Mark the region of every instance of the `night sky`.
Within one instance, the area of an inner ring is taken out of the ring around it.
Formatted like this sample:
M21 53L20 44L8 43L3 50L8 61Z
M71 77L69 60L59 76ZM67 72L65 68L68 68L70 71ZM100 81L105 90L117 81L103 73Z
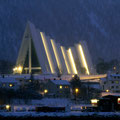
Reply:
M15 61L17 57L20 46L25 28L28 20L29 20L38 28L45 33L53 38L62 45L68 47L73 45L81 40L86 40L92 57L93 62L96 63L99 58L103 58L107 61L114 59L120 59L120 52L119 54L120 48L119 46L120 44L120 0L0 0L0 55L0 59Z

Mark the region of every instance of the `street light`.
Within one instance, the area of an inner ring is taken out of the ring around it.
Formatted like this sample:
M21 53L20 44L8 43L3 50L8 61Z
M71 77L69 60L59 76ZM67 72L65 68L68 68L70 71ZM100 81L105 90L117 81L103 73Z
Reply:
M46 88L44 91L44 96L47 95L48 91Z
M61 90L63 88L61 84L59 87Z
M13 68L13 72L16 73L17 73L21 74L23 69L23 67L21 66L15 66L17 67Z
M108 88L106 91L107 92L109 92Z
M6 105L5 107L7 111L10 111L10 105Z
M79 91L79 89L77 88L75 88L75 100L77 104L77 95Z
M75 90L76 95L79 91L79 89L77 87Z
M9 84L9 87L13 87L13 84Z
M46 88L44 91L45 94L49 92L48 91Z

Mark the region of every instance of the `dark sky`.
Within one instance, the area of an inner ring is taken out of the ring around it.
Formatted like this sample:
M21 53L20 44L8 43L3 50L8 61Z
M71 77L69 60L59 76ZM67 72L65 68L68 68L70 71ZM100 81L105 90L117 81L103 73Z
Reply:
M0 59L4 59L14 61L16 60L24 31L28 20L29 20L39 29L52 37L58 42L62 45L68 47L73 45L81 40L86 40L94 63L98 60L99 57L103 58L107 61L114 59L120 59L120 52L119 54L120 48L120 36L119 38L120 32L120 0L0 0L0 55Z

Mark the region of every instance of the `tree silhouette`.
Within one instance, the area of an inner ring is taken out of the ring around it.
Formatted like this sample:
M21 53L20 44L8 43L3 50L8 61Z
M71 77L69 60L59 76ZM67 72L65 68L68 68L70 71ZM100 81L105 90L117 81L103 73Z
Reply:
M62 73L63 72L61 68L57 66L56 70L57 76L57 77L61 77Z
M84 98L86 95L86 88L82 83L80 79L76 74L71 81L70 81L72 89L72 92L75 98L76 94L75 89L78 88L79 90L77 94L77 97L80 98Z

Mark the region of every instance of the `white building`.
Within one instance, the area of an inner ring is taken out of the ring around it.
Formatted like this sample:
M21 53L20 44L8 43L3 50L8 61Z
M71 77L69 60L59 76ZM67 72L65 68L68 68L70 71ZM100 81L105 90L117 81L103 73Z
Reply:
M19 80L18 82L15 78L11 77L0 77L0 88L10 89L14 89L15 90L19 89L20 85Z
M102 91L105 92L118 93L120 93L120 74L108 74L106 78L101 78L101 84L100 82L102 89Z
M34 72L34 73L51 74L56 74L59 72L64 75L67 74L81 74L81 67L77 67L80 66L81 66L86 69L84 74L91 75L89 74L94 74L96 73L94 69L86 43L81 41L82 42L80 42L74 46L74 45L66 50L65 47L61 46L59 45L61 44L54 42L56 41L47 36L33 25L31 22L28 22L28 23L25 30L22 42L17 60L16 65L14 69L14 73L29 73L29 74Z
M45 86L44 95L52 97L70 97L70 83L68 81L64 80L48 80L47 84Z

